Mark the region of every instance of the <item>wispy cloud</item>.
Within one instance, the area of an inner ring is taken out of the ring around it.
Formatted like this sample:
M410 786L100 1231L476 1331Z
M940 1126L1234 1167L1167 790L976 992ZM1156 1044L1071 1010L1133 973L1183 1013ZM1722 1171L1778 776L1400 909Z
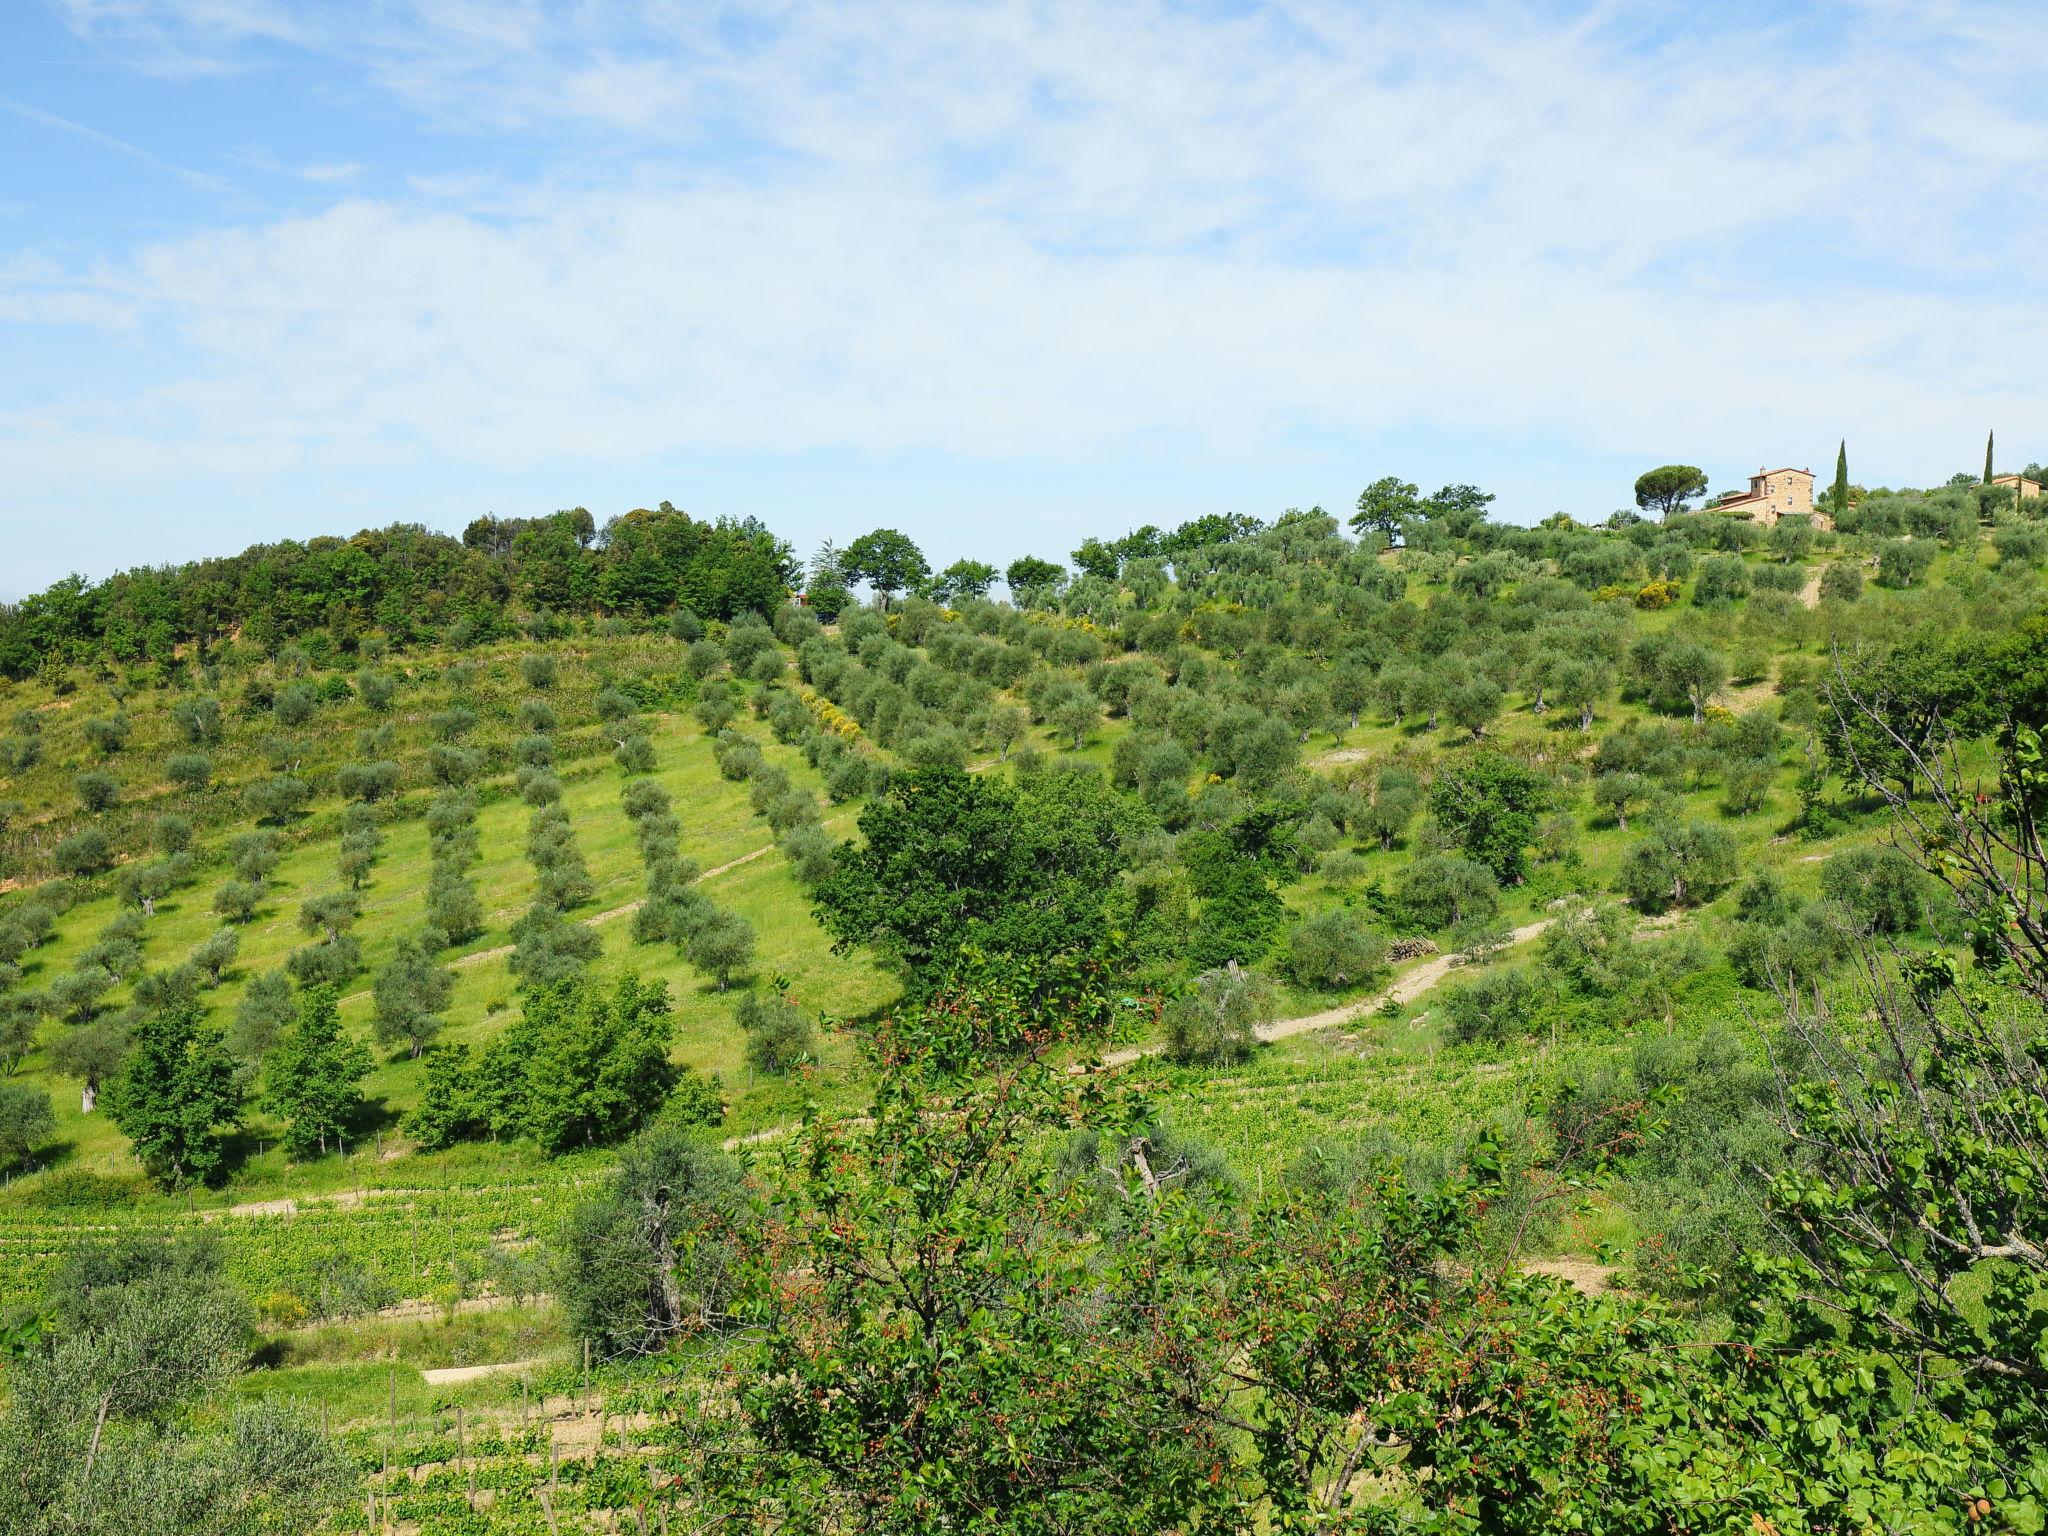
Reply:
M349 195L352 160L312 160L298 174L336 189L324 212L214 226L84 263L51 259L0 269L0 317L143 337L143 364L97 392L17 401L0 434L21 486L300 478L345 489L373 466L634 464L690 452L934 454L1101 460L1170 438L1243 459L1277 455L1301 432L1360 442L1399 429L1546 442L1560 454L1677 453L1734 467L1850 437L1885 447L1890 477L1941 472L1987 421L2043 420L2048 387L2016 339L2048 328L2048 113L2034 93L1987 85L1979 60L2039 56L2048 35L2039 7L1838 5L1745 21L1661 6L1181 5L1114 0L967 7L935 0L680 7L666 4L289 6L269 0L72 0L80 33L143 68L219 75L304 58L351 69L437 143L475 149L383 198ZM1503 488L1539 512L1559 503L1534 472Z
M85 124L0 94L0 109L45 127L82 138L115 153L164 172L195 188L217 192L229 191L232 185L222 178L174 164L139 146Z

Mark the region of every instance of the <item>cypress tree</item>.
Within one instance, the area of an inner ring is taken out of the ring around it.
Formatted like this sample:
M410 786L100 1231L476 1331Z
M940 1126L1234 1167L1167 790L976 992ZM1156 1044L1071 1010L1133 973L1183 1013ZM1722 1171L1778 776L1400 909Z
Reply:
M1846 458L1846 439L1840 441L1833 490L1834 513L1839 516L1846 510L1848 491L1848 474Z
M1987 485L1991 483L1994 477L1993 452L1995 432L1987 433L1987 441L1983 474L1983 483Z

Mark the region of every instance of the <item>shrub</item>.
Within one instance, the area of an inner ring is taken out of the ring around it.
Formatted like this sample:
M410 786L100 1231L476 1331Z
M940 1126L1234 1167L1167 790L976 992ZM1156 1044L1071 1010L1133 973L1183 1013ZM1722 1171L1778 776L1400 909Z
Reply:
M735 1008L735 1019L747 1036L746 1055L749 1065L758 1071L779 1076L813 1058L815 1054L815 1034L807 1014L783 997L749 992Z
M213 762L206 754L197 752L184 752L171 755L165 762L165 773L168 780L181 788L195 792L204 789L210 781L213 773Z
M1908 933L1920 923L1923 909L1924 878L1910 857L1897 847L1864 847L1836 853L1824 863L1821 874L1822 887L1827 897L1855 915L1861 924L1874 932L1890 934Z
M1248 1056L1257 1040L1256 1030L1275 1016L1276 995L1269 981L1234 964L1196 975L1183 993L1167 1006L1164 1017L1170 1055L1180 1062L1231 1062Z
M1822 575L1819 591L1822 598L1830 601L1848 603L1857 601L1863 592L1864 582L1861 572L1854 566L1845 562L1838 562L1829 565Z
M85 721L84 732L89 743L101 757L115 756L125 748L132 731L132 723L125 714L117 711L113 716Z
M1449 1018L1449 1034L1457 1043L1499 1043L1528 1032L1534 1025L1540 1001L1537 987L1525 967L1486 972L1472 982L1448 990L1442 1004Z
M1475 917L1491 916L1499 909L1499 884L1489 869L1457 853L1426 855L1414 860L1395 880L1389 911L1396 921L1425 931L1446 929Z
M74 785L81 806L86 812L97 814L110 809L119 799L120 783L109 774L99 771L86 771L75 776Z
M276 866L280 853L275 835L264 830L239 835L230 842L228 849L230 863L238 878L260 886Z
M1739 871L1736 841L1725 828L1692 820L1686 823L1662 822L1628 852L1619 875L1618 888L1643 910L1655 911L1671 905L1684 906L1710 898L1715 891L1733 881Z
M690 937L687 947L688 959L693 966L711 976L720 990L724 990L736 974L743 973L753 960L756 941L754 929L744 917L727 910L720 909Z
M559 666L555 657L541 653L529 653L521 658L520 665L521 674L528 687L545 692L556 685L559 674Z
M286 822L299 813L312 797L307 785L295 777L281 774L252 785L248 792L250 805L262 820L278 823Z
M61 873L77 876L87 876L101 872L112 865L112 850L105 833L97 828L85 828L60 841L53 852L53 862Z
M1331 992L1362 984L1386 968L1388 944L1384 936L1367 928L1354 914L1343 908L1333 908L1299 921L1289 932L1284 967L1289 977L1301 986Z

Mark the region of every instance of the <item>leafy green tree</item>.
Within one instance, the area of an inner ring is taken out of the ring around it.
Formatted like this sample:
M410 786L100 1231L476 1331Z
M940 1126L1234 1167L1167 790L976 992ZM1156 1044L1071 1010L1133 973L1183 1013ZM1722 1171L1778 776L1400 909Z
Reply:
M887 796L870 802L860 814L861 843L842 846L837 868L818 890L814 909L840 949L867 943L924 987L933 986L968 950L1038 961L1094 953L1108 938L1103 913L1107 892L1126 859L1120 843L1136 814L1130 804L1095 777L1049 774L1025 789L942 765L915 769L895 779Z
M1071 738L1072 750L1079 752L1085 745L1087 734L1101 722L1101 707L1096 699L1084 691L1076 689L1062 697L1049 712L1048 721L1063 735Z
M418 1103L406 1118L405 1128L425 1150L441 1149L485 1133L491 1128L479 1099L466 1045L438 1045L424 1057L424 1075Z
M1647 471L1636 479L1634 490L1636 505L1646 511L1654 511L1662 518L1668 518L1683 510L1690 499L1704 494L1708 488L1708 477L1698 467L1683 465L1667 465Z
M453 974L435 963L425 945L416 936L400 936L386 965L379 972L372 987L374 1002L373 1031L378 1044L388 1046L404 1040L410 1058L418 1059L439 1033L454 986Z
M210 696L201 696L179 700L170 709L171 720L185 741L194 747L214 745L222 738L223 718L219 700Z
M300 995L296 1020L278 1039L265 1062L269 1106L286 1119L282 1144L290 1157L298 1159L340 1148L347 1133L359 1122L367 1107L360 1086L373 1065L367 1050L345 1032L340 1022L335 989L325 985L309 988Z
M194 752L173 753L165 759L164 772L168 781L188 791L195 792L205 789L211 780L214 766L211 758L204 753Z
M1444 698L1444 711L1452 723L1470 732L1475 741L1483 736L1487 727L1499 716L1504 704L1504 696L1498 684L1483 676L1474 676L1450 688Z
M282 967L258 973L247 983L238 1002L230 1042L235 1053L246 1062L258 1063L268 1054L285 1028L298 1016L298 1006L289 975Z
M96 1109L102 1086L116 1083L126 1062L131 1038L131 1016L125 1013L93 1019L64 1033L48 1046L47 1057L52 1070L81 1080L80 1113L90 1116Z
M1541 1005L1540 990L1526 968L1516 967L1485 971L1473 981L1446 991L1443 1000L1451 1038L1461 1044L1479 1043L1500 1044L1533 1028Z
M1930 540L1907 538L1887 540L1879 549L1879 583L1890 588L1905 588L1918 585L1932 567L1936 553L1936 545Z
M688 1128L663 1121L645 1130L623 1150L609 1190L577 1208L567 1222L556 1264L555 1292L576 1335L592 1341L602 1359L615 1360L733 1332L739 1324L741 1236L755 1216L741 1169L730 1156L691 1137Z
M1298 921L1289 932L1284 965L1287 975L1299 985L1327 992L1362 985L1385 970L1389 945L1383 936L1366 927L1353 913L1341 907L1329 909Z
M690 963L713 978L719 990L724 991L735 976L744 973L753 960L757 942L753 926L741 915L726 909L716 909L689 936L686 948Z
M0 1166L10 1166L25 1160L39 1147L47 1143L55 1133L56 1123L48 1093L40 1088L25 1084L0 1082Z
M1124 1328L1079 1335L1069 1321L1088 1296L1115 1316L1146 1316L1142 1291L1122 1279L1131 1270L1098 1243L1078 1241L1099 1189L1027 1153L1074 1123L1056 1085L1041 1068L1026 1088L1008 1075L984 1093L910 1081L884 1085L869 1132L817 1125L807 1130L801 1173L782 1194L774 1243L740 1236L739 1288L730 1310L749 1327L736 1368L758 1387L736 1404L732 1435L703 1458L705 1498L738 1528L774 1522L793 1530L831 1530L852 1510L868 1528L924 1536L979 1527L1012 1531L1084 1530L1114 1536L1171 1529L1225 1528L1239 1482L1214 1451L1222 1436L1172 1395L1166 1360L1131 1343ZM784 1302L776 1299L774 1251L799 1251L812 1284ZM968 1336L987 1346L963 1352Z
M124 712L117 710L112 716L87 720L83 727L88 741L98 755L104 758L118 755L126 746L132 734L132 721Z
M304 933L321 937L327 943L335 943L352 927L360 912L360 899L354 891L332 890L306 898L301 904L298 916L299 926Z
M1994 460L1995 432L1987 432L1987 439L1982 483L1986 485L1991 484L1994 478Z
M1618 888L1642 909L1654 911L1670 906L1686 906L1709 897L1733 881L1739 872L1736 841L1726 829L1707 822L1663 820L1653 826L1647 836L1628 851L1619 876Z
M786 1073L798 1066L817 1058L815 1032L808 1016L785 996L748 992L735 1009L735 1019L745 1034L747 1062L754 1070L774 1075Z
M87 827L59 841L52 853L53 863L60 873L84 877L99 873L110 867L113 861L113 852L106 834L97 827Z
M186 1001L145 1013L133 1028L131 1049L124 1062L109 1105L114 1121L134 1145L136 1156L153 1179L167 1186L209 1181L222 1171L229 1138L239 1126L246 1096L241 1075L218 1030L208 1024L199 1003Z
M1395 476L1386 476L1367 486L1359 495L1350 524L1358 532L1376 532L1392 537L1398 535L1406 521L1421 514L1418 487Z
M1234 963L1198 974L1163 1012L1169 1053L1179 1061L1230 1062L1249 1056L1257 1041L1257 1030L1275 1017L1277 996L1269 981Z
M1458 483L1442 487L1421 502L1420 513L1452 538L1461 539L1471 536L1473 529L1486 517L1486 508L1497 498L1472 484Z
M81 807L88 813L99 814L111 808L119 799L120 784L112 775L99 771L87 771L76 775L74 783Z
M984 598L1000 574L995 567L987 563L970 559L959 559L940 573L935 595L942 601L951 602L964 599L971 600Z
M1664 655L1659 675L1663 684L1684 697L1690 705L1694 724L1703 722L1705 709L1712 696L1727 680L1729 668L1726 658L1702 645L1682 642L1669 648Z
M1423 802L1423 789L1412 771L1396 766L1388 766L1377 775L1370 801L1359 815L1356 823L1359 833L1376 841L1381 851L1389 851L1413 821Z
M239 949L239 935L234 928L221 928L211 935L192 951L191 962L206 978L210 985L219 986L233 965Z
M1488 866L1457 854L1428 854L1415 859L1396 876L1388 905L1395 920L1428 931L1438 931L1493 916L1499 905L1499 884Z
M311 798L311 790L302 780L287 774L281 774L253 783L247 791L248 802L261 820L281 825L288 822L302 810Z
M484 1116L496 1127L527 1135L549 1153L616 1141L632 1133L659 1111L677 1081L678 1072L667 1056L673 1025L666 987L627 976L609 990L593 982L573 981L529 987L523 994L521 1017L492 1045L478 1071Z
M1022 606L1039 606L1055 594L1067 575L1063 566L1041 558L1026 556L1013 561L1005 568L1004 578L1015 600Z
M1853 914L1864 929L1881 934L1904 934L1918 926L1924 909L1926 879L1908 855L1899 848L1882 846L1848 849L1832 855L1822 864L1821 887L1828 898Z
M894 593L915 588L930 575L929 566L917 545L904 534L891 529L876 529L851 541L841 560L842 571L849 581L865 581L880 598L885 609Z
M425 913L427 923L447 944L458 945L469 942L483 932L485 913L473 885L461 868L437 861L430 874Z
M1831 493L1831 507L1834 515L1839 518L1849 510L1849 485L1846 455L1846 439L1839 442L1837 463Z
M190 1410L225 1393L226 1382L247 1361L253 1329L248 1307L222 1275L216 1249L155 1242L96 1250L68 1265L53 1295L46 1297L47 1333L9 1363L10 1413L0 1417L0 1527L17 1536L113 1536L117 1533L207 1532L209 1536L263 1536L324 1528L352 1495L357 1480L340 1451L300 1417L268 1403L199 1414Z
M1853 603L1861 597L1864 582L1861 573L1853 565L1839 561L1828 565L1821 575L1820 596L1825 600L1841 603Z
M1534 839L1538 815L1549 803L1549 784L1543 777L1510 758L1490 752L1440 771L1429 792L1431 814L1468 857L1484 866L1503 884L1519 884L1527 875L1527 848Z
M275 868L281 854L276 834L266 831L255 831L237 835L228 845L229 861L238 879L261 886Z
M513 924L514 951L507 964L524 985L545 987L575 980L602 952L602 942L597 933L585 924L565 919L556 908L541 903Z

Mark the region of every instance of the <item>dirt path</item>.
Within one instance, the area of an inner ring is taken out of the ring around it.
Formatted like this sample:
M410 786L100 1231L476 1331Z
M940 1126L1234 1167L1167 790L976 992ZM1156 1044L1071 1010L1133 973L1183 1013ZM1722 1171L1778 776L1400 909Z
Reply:
M1268 1043L1351 1022L1389 1002L1404 1004L1435 987L1464 957L1455 953L1432 957L1397 977L1383 992L1355 1002L1259 1027L1255 1032L1259 1042ZM1104 1066L1122 1066L1167 1049L1163 1043L1114 1051L1101 1059ZM1554 919L1545 918L1513 930L1508 943L1517 946L1542 933Z
M541 1360L523 1360L488 1364L428 1369L419 1373L427 1385L435 1387L461 1384L494 1375L533 1369L543 1366L548 1362Z
M1367 998L1308 1015L1274 1022L1256 1029L1256 1038L1264 1044L1325 1028L1349 1023L1389 1002L1403 1005L1435 987L1465 957L1459 953L1432 957L1396 978L1385 990ZM1164 1042L1124 1048L1104 1054L1098 1064L1104 1067L1121 1067L1167 1050ZM777 1140L796 1129L793 1122L726 1139L721 1145L729 1151ZM1545 918L1512 930L1508 945L1517 946L1543 933L1555 919ZM843 1124L864 1124L865 1117L849 1117Z
M1802 605L1810 609L1819 607L1822 573L1817 569L1799 591L1798 598Z

